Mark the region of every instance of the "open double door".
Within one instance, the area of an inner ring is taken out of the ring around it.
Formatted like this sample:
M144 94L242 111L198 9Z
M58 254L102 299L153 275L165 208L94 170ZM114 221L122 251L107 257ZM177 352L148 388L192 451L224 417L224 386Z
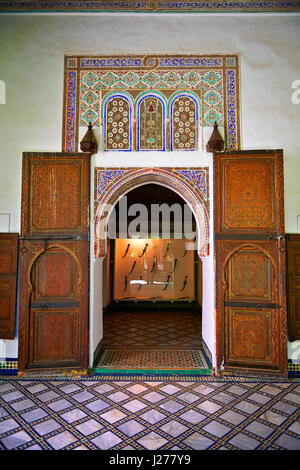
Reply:
M217 361L217 369L266 373L287 375L284 219L283 192L283 164L281 151L237 151L216 153L214 157L214 213L216 269ZM88 238L89 225L88 218L90 179L90 154L50 153L25 153L23 160L22 216L20 278L19 341L19 370L71 368L86 368L88 364L88 274L89 243Z

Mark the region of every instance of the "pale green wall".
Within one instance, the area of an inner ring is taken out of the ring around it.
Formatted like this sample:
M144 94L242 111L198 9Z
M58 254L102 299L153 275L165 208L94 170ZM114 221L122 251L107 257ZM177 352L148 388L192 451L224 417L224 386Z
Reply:
M300 104L293 104L291 100L293 80L300 80L299 60L300 50L300 15L272 15L264 14L252 15L154 14L46 15L1 15L0 17L0 79L6 83L6 104L0 104L0 169L0 212L11 212L11 231L19 231L20 226L21 162L22 151L61 151L63 79L63 58L65 54L105 54L164 53L173 54L239 53L241 69L241 109L242 149L261 149L284 148L286 227L286 232L297 233L297 217L300 213L300 149L299 128ZM7 341L6 356L15 356L17 341ZM127 157L127 165L136 164ZM172 155L168 154L168 162L172 161ZM103 166L110 163L103 160Z

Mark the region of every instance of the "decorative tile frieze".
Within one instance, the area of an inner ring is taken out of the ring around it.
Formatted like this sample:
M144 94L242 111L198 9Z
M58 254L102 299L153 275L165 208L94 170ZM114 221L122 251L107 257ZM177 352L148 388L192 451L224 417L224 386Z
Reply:
M162 109L164 99L171 100L171 94L176 92L189 93L191 97L198 95L199 119L198 125L211 127L216 120L219 126L224 127L225 139L228 149L233 150L238 149L240 140L239 105L239 63L237 55L161 56L65 56L65 80L63 130L63 151L77 151L79 127L87 127L90 122L95 128L105 122L103 101L109 93L119 95L122 91L127 93L133 101L138 102L139 93L150 94L154 93L157 98L161 97ZM159 145L157 149L166 150L173 150L175 142L170 136L162 135L162 139L166 138L166 145ZM189 150L190 146L178 147L185 142L193 144L189 139L179 139L177 134L178 149ZM169 103L166 110L166 116L173 122L169 113L170 109ZM137 108L135 103L134 116L138 123ZM106 140L104 149L111 149ZM137 147L141 149L140 143L137 135ZM114 149L120 150L124 149L117 145ZM152 139L156 137L146 137Z

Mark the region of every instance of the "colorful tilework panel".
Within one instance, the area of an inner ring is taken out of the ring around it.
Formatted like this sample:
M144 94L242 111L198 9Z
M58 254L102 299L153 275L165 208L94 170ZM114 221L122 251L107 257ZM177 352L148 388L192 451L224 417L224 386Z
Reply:
M136 98L138 93L147 92L161 93L170 98L170 92L201 92L201 126L213 126L215 121L224 128L225 140L228 144L228 148L233 150L239 148L240 133L239 118L239 64L237 55L220 55L214 56L199 56L65 56L64 129L63 145L65 151L76 151L78 147L77 139L79 126L87 127L90 122L94 126L98 126L103 119L100 103L107 93L126 91ZM177 143L185 144L186 138Z
M0 378L0 449L7 450L127 450L207 450L300 450L299 408L300 393L299 382L241 380L233 381L191 377L185 378L174 377L169 379L148 377L144 379L125 376L100 377L95 375L88 378L69 379L61 377L45 378L29 377L24 379Z

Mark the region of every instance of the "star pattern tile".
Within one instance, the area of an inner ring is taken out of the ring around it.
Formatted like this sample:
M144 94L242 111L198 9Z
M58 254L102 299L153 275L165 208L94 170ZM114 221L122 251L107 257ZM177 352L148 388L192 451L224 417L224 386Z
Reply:
M158 450L256 450L300 450L299 400L300 388L296 379L284 381L271 381L242 378L219 378L200 376L149 376L124 375L77 377L32 377L28 379L0 376L0 450Z

